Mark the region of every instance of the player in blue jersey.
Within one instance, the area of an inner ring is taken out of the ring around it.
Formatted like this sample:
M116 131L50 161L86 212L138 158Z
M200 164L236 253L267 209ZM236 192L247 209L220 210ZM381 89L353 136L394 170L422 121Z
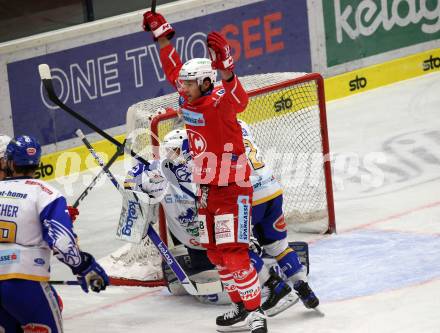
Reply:
M306 308L316 308L319 304L319 300L309 286L307 280L306 267L301 263L297 253L290 247L287 238L287 226L284 220L283 207L283 194L281 185L275 178L272 171L264 161L262 154L252 134L250 127L244 122L239 120L242 130L243 139L250 165L252 169L251 180L254 190L252 205L252 220L253 234L268 255L275 258L286 279L290 280L298 296L304 304ZM279 288L276 276L265 284L269 287L269 296L262 306L264 310L272 308L277 304L284 294L288 294L290 288Z
M60 261L69 266L77 278L82 289L86 292L90 289L97 292L105 289L108 284L107 274L89 253L81 251L76 242L76 236L73 230L72 221L67 211L66 199L54 188L45 182L32 178L40 162L41 148L37 140L29 136L18 136L7 145L6 154L6 168L11 177L0 181L0 332L10 333L23 332L41 332L54 333L63 332L63 328L60 307L56 293L48 282L50 277L50 260L52 252Z

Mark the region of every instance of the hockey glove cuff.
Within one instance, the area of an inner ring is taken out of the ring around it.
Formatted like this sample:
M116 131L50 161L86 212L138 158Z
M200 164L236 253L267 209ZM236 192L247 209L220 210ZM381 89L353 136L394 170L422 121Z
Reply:
M231 54L231 50L230 46L223 36L216 32L209 33L207 38L207 42L209 53L212 63L212 68L215 69L233 71L235 66L234 65L233 58Z
M105 290L107 285L109 285L109 279L106 273L102 267L97 263L92 255L86 252L81 252L81 256L82 262L78 267L71 267L73 274L77 276L77 279L80 285L84 292L89 293L89 288L95 292L100 292L101 290Z
M143 14L143 24L142 26L144 31L152 31L154 41L157 41L160 37L165 37L170 40L175 35L175 31L162 15L158 13L154 13L150 11L148 11Z

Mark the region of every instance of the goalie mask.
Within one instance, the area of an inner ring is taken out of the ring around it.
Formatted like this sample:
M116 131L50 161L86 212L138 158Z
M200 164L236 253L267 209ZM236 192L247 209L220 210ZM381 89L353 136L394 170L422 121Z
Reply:
M189 148L187 134L185 129L177 129L171 131L165 135L162 145L165 149L166 155L167 158L172 160L173 162L181 164L186 162L189 155Z
M204 79L209 78L212 84L216 81L217 71L212 69L211 64L211 60L206 58L195 58L186 62L182 67L179 73L178 81L187 81L196 80L199 87L203 84Z

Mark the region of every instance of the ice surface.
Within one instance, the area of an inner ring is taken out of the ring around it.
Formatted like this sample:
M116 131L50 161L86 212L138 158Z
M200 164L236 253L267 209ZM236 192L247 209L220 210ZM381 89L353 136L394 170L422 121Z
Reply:
M310 281L321 301L322 317L298 304L268 322L269 332L400 332L440 332L440 73L435 73L364 93L328 104L328 118L334 177L337 235L326 236L289 234L292 239L310 241L311 269ZM226 307L202 305L190 296L172 297L162 288L111 287L101 294L85 294L77 286L58 286L57 290L64 300L65 332L170 332L174 333L215 332L215 317L224 311ZM107 180L103 185L92 191L80 207L81 214L75 225L82 248L101 258L124 244L114 238L121 200L117 192ZM90 180L90 171L80 176L68 198L72 202ZM52 278L72 278L69 271L55 263ZM123 166L120 162L111 171L122 175Z

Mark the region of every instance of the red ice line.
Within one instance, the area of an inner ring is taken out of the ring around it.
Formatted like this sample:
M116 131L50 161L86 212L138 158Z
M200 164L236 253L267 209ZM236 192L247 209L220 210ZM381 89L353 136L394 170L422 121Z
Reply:
M378 224L399 218L412 213L423 210L435 207L440 205L440 200L435 202L431 203L405 211L400 213L394 214L384 218L342 231L341 233L351 232L355 230L362 229ZM105 305L100 307L95 307L94 309L78 313L64 318L64 320L69 320L85 316L89 314L113 307L118 306L125 303L159 292L157 289L153 291L148 291L138 295L125 299ZM309 243L313 243L325 237L326 236L322 236L322 237L309 242Z
M437 281L440 280L440 278L438 277L434 277L434 278L416 283L405 287L401 287L388 289L375 294L367 295L356 296L347 298L330 301L325 302L328 303L336 303L349 301L356 300L363 298L367 298L377 296L377 295L391 293L397 291L402 290L409 287L417 287L429 284Z
M161 292L161 290L149 290L138 295L134 296L114 302L111 303L106 305L95 307L93 309L77 313L67 317L62 317L65 321L85 316L89 314L93 313L106 309L121 305L122 304L126 303L157 293Z
M436 201L431 203L402 212L394 214L384 218L377 220L364 224L338 232L338 234L346 233L361 229L365 229L371 226L386 222L397 219L410 214L416 212L435 207L440 206L440 201ZM329 235L321 235L317 238L308 241L309 245L315 243L320 240L324 239ZM438 236L439 234L434 232L433 236Z
M399 213L393 215L368 223L352 228L344 230L343 233L348 232L359 229L363 229L371 226L392 220L397 219L406 215L423 210L431 208L438 206L440 206L440 201L436 201L436 202L431 203L418 207Z

